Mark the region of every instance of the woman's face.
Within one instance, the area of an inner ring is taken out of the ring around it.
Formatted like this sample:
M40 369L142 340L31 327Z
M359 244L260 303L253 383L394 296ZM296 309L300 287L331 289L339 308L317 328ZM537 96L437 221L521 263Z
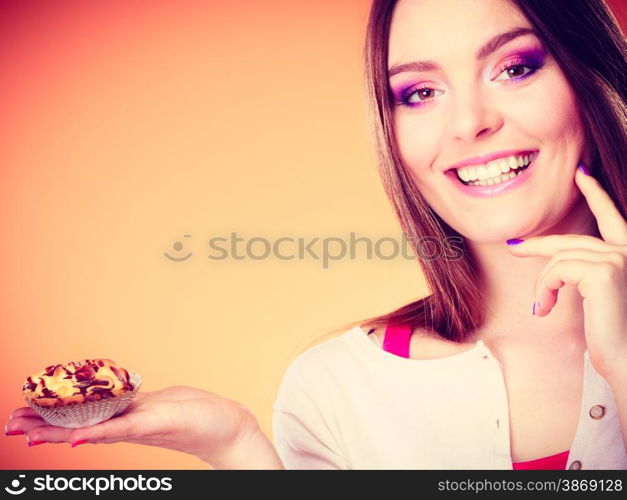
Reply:
M554 226L568 213L580 196L574 181L575 170L584 153L584 133L575 98L563 73L536 35L527 31L533 28L517 7L507 0L399 0L393 14L389 43L388 68L390 87L394 97L393 112L396 138L402 160L411 172L418 188L434 211L452 227L471 240L500 243L509 238L538 234ZM467 183L484 183L483 187L466 186L457 178L460 174Z

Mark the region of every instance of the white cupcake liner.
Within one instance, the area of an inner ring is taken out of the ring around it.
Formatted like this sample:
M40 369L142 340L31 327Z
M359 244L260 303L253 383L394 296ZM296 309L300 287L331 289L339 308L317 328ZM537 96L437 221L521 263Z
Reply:
M96 401L92 401L51 408L40 407L26 399L26 403L32 408L50 425L67 428L78 428L91 426L106 420L122 412L130 403L135 396L142 382L141 375L134 373L130 373L130 381L134 388L132 392L127 392L122 395Z

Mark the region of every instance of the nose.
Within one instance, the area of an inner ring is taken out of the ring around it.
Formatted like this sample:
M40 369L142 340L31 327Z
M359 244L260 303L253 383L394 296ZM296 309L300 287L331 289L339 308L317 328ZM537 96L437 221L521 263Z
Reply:
M487 100L487 98L476 93L469 93L462 95L458 95L454 102L454 106L451 114L450 123L453 139L459 141L470 142L490 136L502 127L503 123L503 116L493 104Z

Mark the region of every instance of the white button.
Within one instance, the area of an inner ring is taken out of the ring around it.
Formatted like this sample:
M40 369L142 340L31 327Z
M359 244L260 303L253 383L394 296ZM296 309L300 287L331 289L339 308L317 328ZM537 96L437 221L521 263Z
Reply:
M595 405L590 408L589 413L590 417L594 419L599 419L603 417L605 413L605 407L601 405Z
M580 461L576 460L572 462L569 467L569 470L580 470L582 467L582 465Z

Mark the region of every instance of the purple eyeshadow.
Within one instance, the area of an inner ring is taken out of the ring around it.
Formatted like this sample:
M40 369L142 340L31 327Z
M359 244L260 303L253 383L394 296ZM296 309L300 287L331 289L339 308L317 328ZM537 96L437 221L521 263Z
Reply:
M394 91L394 96L397 101L407 97L409 96L407 95L410 90L414 91L420 88L420 84L415 84L411 83L413 84L408 84L399 88Z
M526 50L516 54L519 57L528 59L529 61L539 63L537 64L543 63L546 57L545 53L542 49L536 48L534 49Z
M533 66L540 66L544 64L546 57L545 52L540 49L532 49L524 51L513 54L511 57L520 59L524 60L526 64Z
M546 58L546 52L541 48L530 48L521 50L510 54L498 71L499 76L504 71L523 66L529 69L528 73L518 76L514 76L503 81L509 84L521 81L533 75L545 64ZM414 83L416 82L402 85L396 88L390 88L394 101L398 105L416 109L429 101L408 102L412 95L421 90L433 88L427 83Z

